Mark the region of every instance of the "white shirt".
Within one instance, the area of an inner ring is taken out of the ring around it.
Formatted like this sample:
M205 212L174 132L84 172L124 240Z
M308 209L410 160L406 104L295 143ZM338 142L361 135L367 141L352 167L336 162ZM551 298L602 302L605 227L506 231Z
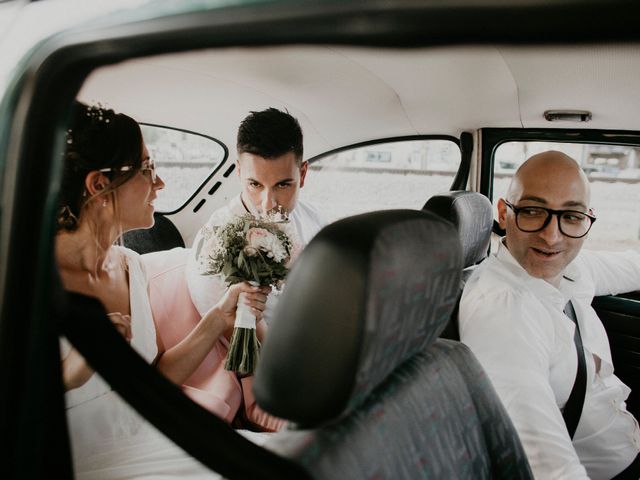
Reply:
M247 210L242 202L240 194L225 206L215 211L196 236L186 266L186 273L189 290L192 300L199 313L203 315L220 300L226 291L226 287L220 276L202 275L199 260L200 251L203 241L203 229L221 224L232 216L246 214ZM301 250L327 222L322 214L315 207L299 199L289 217L290 221L296 236L295 242ZM272 292L268 298L263 317L268 324L277 301L277 292Z
M637 422L626 409L625 401L631 390L615 376L606 331L590 304L594 296L629 292L640 288L640 255L634 252L612 253L582 251L566 269L558 289L543 280L530 276L501 243L496 255L489 258L475 271L466 284L460 304L459 323L461 341L468 345L482 364L510 415L522 442L536 479L609 479L624 470L640 452L640 431ZM574 324L562 311L571 298L581 331L587 369L587 389L581 418L572 442L569 436L560 410L566 404L576 377L577 355L574 340ZM601 359L600 371L596 373L594 354Z

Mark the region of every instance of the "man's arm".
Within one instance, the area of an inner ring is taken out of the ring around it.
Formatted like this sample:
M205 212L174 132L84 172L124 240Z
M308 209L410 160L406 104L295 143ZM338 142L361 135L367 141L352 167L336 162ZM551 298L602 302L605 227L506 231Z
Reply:
M526 302L511 292L489 295L465 290L460 307L460 340L469 346L486 371L511 418L518 433L536 478L545 479L565 478L584 479L588 477L572 445L550 383L549 375L552 352L554 329L546 312L527 309L533 302Z
M595 288L595 296L604 295L614 295L633 291L640 290L640 253L630 250L622 252L609 252L584 250L576 260L579 266L592 277Z

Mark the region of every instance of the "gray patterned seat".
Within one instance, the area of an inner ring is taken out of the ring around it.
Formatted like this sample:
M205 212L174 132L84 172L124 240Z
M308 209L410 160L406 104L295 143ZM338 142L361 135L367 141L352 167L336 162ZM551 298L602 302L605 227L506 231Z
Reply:
M450 223L428 212L394 210L351 217L325 227L310 243L297 261L277 307L254 382L254 392L261 408L290 421L288 428L272 437L265 447L301 464L317 479L528 479L532 476L519 439L493 388L473 354L461 343L437 338L447 322L457 298L463 262L456 230Z
M449 191L431 197L424 206L423 210L432 212L452 223L456 228L462 248L463 262L463 275L458 299L450 320L440 336L459 341L458 314L459 301L466 281L477 266L481 262L487 257L491 238L493 220L492 205L487 197L477 192L467 191Z

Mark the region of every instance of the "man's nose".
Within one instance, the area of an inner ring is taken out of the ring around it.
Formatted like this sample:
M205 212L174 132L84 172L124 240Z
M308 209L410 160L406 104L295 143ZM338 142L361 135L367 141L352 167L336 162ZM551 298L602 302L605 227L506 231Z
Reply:
M539 232L539 236L543 239L550 245L554 244L562 240L563 235L559 227L559 219L556 215L552 215L550 221L544 229Z
M265 189L262 196L261 203L262 211L267 212L271 210L276 207L277 203L276 202L275 196L273 191L269 189Z

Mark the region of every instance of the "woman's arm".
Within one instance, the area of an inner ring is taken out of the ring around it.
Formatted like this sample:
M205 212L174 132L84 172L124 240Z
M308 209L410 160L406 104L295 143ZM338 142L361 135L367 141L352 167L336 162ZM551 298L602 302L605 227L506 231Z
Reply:
M72 348L66 357L62 361L62 369L64 386L66 391L80 387L90 379L94 372L88 365L84 359L75 348Z
M204 359L220 336L228 330L233 328L237 304L240 293L245 293L245 301L251 308L258 322L262 317L265 306L268 287L254 287L247 283L240 283L230 287L220 301L206 313L192 331L176 345L164 352L160 352L156 365L159 370L173 382L180 385L194 372Z

